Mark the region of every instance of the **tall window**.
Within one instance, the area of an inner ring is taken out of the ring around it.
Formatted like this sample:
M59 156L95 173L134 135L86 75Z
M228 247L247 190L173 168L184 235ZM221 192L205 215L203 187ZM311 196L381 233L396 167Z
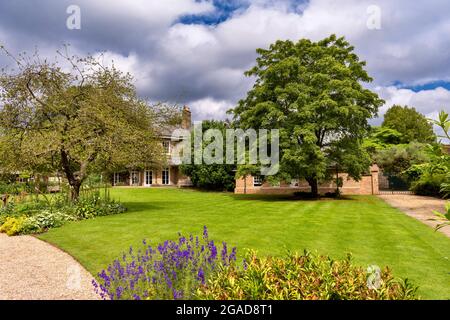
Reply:
M134 185L138 185L140 184L140 180L139 173L138 171L132 171L131 174L131 184Z
M261 176L254 176L253 179L253 184L255 187L258 186L262 186L262 182L263 180Z
M164 141L162 142L164 151L166 154L170 154L170 141Z
M153 179L153 171L149 170L146 170L144 174L145 175L144 180L145 178L145 185L149 186L152 185Z
M168 185L170 182L170 177L169 168L166 168L162 170L162 184L164 185Z
M118 185L122 182L120 173L116 173L118 172L114 173L113 179L113 183L114 185Z

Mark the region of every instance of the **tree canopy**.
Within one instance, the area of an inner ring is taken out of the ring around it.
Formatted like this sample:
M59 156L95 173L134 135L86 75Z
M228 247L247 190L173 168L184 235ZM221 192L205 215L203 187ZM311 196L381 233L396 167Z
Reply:
M2 70L0 77L0 160L3 170L12 171L27 171L50 174L60 171L64 174L71 188L73 199L77 199L81 185L90 172L100 172L108 168L115 168L153 166L163 161L161 145L157 142L157 121L162 121L155 110L137 96L132 77L111 66L105 66L91 56L83 58L68 55L67 51L58 53L63 62L49 62L36 55L14 58L18 70Z
M384 120L382 124L382 127L393 129L397 131L402 135L400 143L409 143L414 141L422 143L432 143L436 141L436 136L433 131L433 125L427 120L425 116L418 112L413 107L394 105L388 110L384 116Z
M393 145L385 149L379 151L375 156L375 162L382 168L384 173L395 176L402 176L405 170L409 168L413 165L417 165L425 162L429 160L429 159L425 150L425 145L417 142L413 142L408 144Z
M362 173L368 169L370 158L361 144L363 138L369 128L368 119L375 116L383 101L373 92L363 87L362 83L372 81L364 68L366 62L360 61L353 48L345 39L333 35L318 42L303 39L295 43L291 41L278 41L271 45L269 49L257 49L258 55L255 66L246 72L247 76L255 77L256 81L253 87L231 112L237 126L244 128L280 129L280 176L289 176L293 178L305 178L309 183L313 193L318 194L318 182L329 178L329 169L335 167L348 172L351 177L359 179Z
M376 152L387 148L393 145L401 144L402 135L396 130L384 127L372 127L369 134L365 139L363 144L366 149L372 154L376 153Z
M201 188L212 190L223 190L232 191L235 186L235 175L236 165L226 164L194 164L194 150L192 150L192 164L182 164L180 167L183 173L189 177L194 186ZM211 120L202 122L202 131L204 132L210 129L217 129L221 131L224 140L223 143L225 146L225 139L226 135L225 130L229 128L229 123L222 121L218 121ZM207 148L207 144L202 144L203 149ZM225 150L223 150L223 156L225 159ZM190 145L194 146L194 142Z

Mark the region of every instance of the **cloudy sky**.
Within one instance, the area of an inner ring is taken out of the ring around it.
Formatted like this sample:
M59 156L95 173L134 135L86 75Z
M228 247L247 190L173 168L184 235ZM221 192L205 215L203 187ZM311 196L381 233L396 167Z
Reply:
M380 116L393 104L407 104L430 116L435 116L440 108L450 110L450 0L411 1L403 0L335 0L281 0L208 0L128 0L124 1L90 0L1 0L0 5L0 41L12 52L29 51L38 46L41 55L55 56L54 51L69 42L73 53L81 54L105 52L106 60L133 74L140 94L148 99L190 105L195 119L224 118L227 110L246 94L253 80L243 76L243 72L255 63L255 48L265 48L277 39L292 39L308 38L318 40L334 33L347 38L355 47L361 58L367 61L367 69L375 81L368 86L386 100L386 104L380 111ZM67 8L71 5L79 6L81 13L81 29L67 29ZM0 66L12 64L4 57L0 57Z

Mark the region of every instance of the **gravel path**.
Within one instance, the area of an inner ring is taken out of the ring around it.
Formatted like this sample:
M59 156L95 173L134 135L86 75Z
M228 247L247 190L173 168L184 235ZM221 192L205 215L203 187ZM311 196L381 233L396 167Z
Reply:
M428 220L438 218L433 214L433 210L444 212L445 205L446 201L445 200L429 197L412 195L396 194L391 195L381 195L377 196L384 200L392 206L399 209L408 215L416 219L433 228L435 228L440 222ZM439 231L449 237L450 237L450 225L440 229Z
M91 282L92 276L77 262L68 254L32 236L25 236L9 237L4 234L0 234L0 300L74 300L97 299L96 295L93 291Z

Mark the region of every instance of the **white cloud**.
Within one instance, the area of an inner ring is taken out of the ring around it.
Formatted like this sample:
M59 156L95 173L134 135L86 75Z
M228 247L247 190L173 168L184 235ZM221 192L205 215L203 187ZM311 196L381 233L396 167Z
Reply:
M385 105L380 110L380 114L384 114L392 105L407 105L414 108L428 117L436 116L440 110L446 110L450 113L450 91L444 88L440 87L430 90L424 90L417 92L415 92L409 89L400 89L392 86L390 87L378 87L374 90L379 94L379 96L386 101Z
M49 20L49 11L35 12L26 1L17 0L12 4L0 3L0 39L5 38L17 51L38 45L48 51L59 46L61 38L74 44L74 49L79 52L106 51L109 59L114 59L119 67L131 72L135 76L140 93L154 100L177 102L181 104L193 102L197 111L206 117L215 114L221 114L245 95L252 84L252 80L244 77L242 73L254 64L256 56L255 49L267 46L278 39L296 40L303 38L318 40L332 33L346 36L362 60L366 60L369 74L375 78L372 86L390 104L394 103L411 105L427 115L434 113L445 105L449 106L448 91L443 88L416 93L406 89L399 89L389 86L395 81L411 84L421 84L435 80L450 80L450 16L450 2L446 0L436 0L411 3L406 0L348 0L344 1L322 0L312 0L299 4L300 11L294 11L287 1L255 0L248 8L237 11L227 20L214 26L175 23L180 16L187 14L211 13L214 9L211 1L180 0L90 1L78 1L82 11L82 32L62 32L62 38L56 35L58 28L64 28L64 23L59 24L58 19ZM381 11L381 30L368 30L367 25L367 8L371 5L378 5ZM40 0L46 9L53 9L51 16L61 11L63 19L66 11L58 9L55 1ZM45 25L50 22L56 25Z
M222 119L222 120L227 118L226 111L230 109L235 106L233 104L227 101L221 100L216 100L209 97L191 102L189 105L192 111L195 120L218 119Z
M450 71L450 43L445 41L450 21L443 12L445 7L450 9L448 2L436 1L438 12L431 10L424 4L416 4L413 8L409 1L363 1L349 0L341 3L329 0L311 0L307 6L303 6L304 12L300 14L288 10L285 2L268 6L259 1L217 26L191 25L177 24L170 27L162 38L159 55L162 63L157 67L158 71L149 76L160 79L177 76L186 84L188 80L193 85L181 86L186 91L191 90L197 96L202 89L205 96L212 96L218 99L226 98L235 101L244 95L252 83L241 74L253 64L256 56L255 48L266 47L278 39L290 39L295 40L305 37L318 40L332 33L345 36L354 45L359 56L368 62L369 73L375 78L374 86L386 86L395 81L416 84L438 79L445 79ZM368 17L367 6L377 4L381 8L382 30L369 30L366 25ZM238 88L227 93L220 90L211 83L220 83L223 90ZM227 74L217 71L228 70ZM177 83L177 79L172 79L172 83ZM181 88L174 85L173 90Z
M170 26L175 19L184 14L194 14L207 13L213 11L214 7L210 1L178 0L151 1L145 0L121 1L98 0L94 1L81 1L80 6L82 10L87 12L91 11L103 13L101 15L109 20L117 19L116 21L124 20L124 18L131 17L142 22L142 27L145 28L159 26Z
M392 86L390 87L377 87L375 90L379 95L382 98L386 101L385 105L380 109L380 116L384 115L388 109L394 105L399 105L413 107L419 112L423 113L427 118L438 119L438 115L441 110L443 110L450 114L450 91L444 88L440 87L430 90L424 90L417 92L415 92L409 89L400 89ZM438 135L442 135L442 130L436 127L435 126L435 131ZM381 118L374 121L376 125L381 123ZM450 141L444 140L446 143L450 143Z

